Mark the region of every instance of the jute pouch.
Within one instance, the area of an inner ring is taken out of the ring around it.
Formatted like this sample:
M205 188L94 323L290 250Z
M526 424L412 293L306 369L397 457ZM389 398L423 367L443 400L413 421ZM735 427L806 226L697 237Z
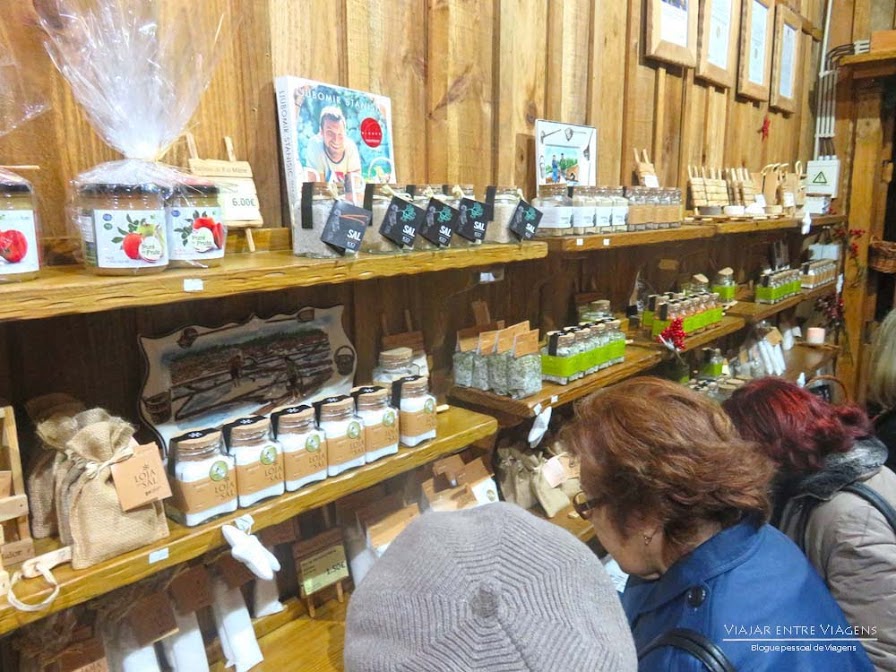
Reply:
M77 432L68 442L68 451L73 460L81 466L81 473L69 490L70 504L69 513L73 552L72 565L77 571L166 537L169 533L162 502L155 502L127 512L122 511L111 473L112 465L131 457L137 444L133 440L134 428L121 419L113 418L107 421L90 424Z
M499 461L496 467L497 475L504 499L526 509L533 507L537 502L533 488L533 483L539 464L539 456L531 451L523 450L517 444L498 448Z
M533 483L533 490L539 502L544 509L548 517L552 518L563 509L571 505L571 499L559 488L555 488L551 487L543 473L540 467Z

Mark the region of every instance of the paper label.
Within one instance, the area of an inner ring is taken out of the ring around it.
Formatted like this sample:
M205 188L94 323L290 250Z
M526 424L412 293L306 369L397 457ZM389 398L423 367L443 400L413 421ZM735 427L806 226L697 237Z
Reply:
M38 243L36 233L34 215L32 210L12 210L0 212L0 276L9 274L30 273L39 270Z
M122 510L127 512L155 501L160 501L172 495L160 453L155 443L138 446L133 457L112 465L111 472Z
M101 268L149 268L167 265L168 255L165 232L164 213L160 210L94 210L92 218L81 217L85 264ZM84 235L84 229L91 229L91 235Z
M539 330L534 330L523 334L519 334L515 336L513 348L513 353L515 357L521 357L525 355L534 354L539 351Z
M596 222L595 212L602 209L591 206L573 206L572 226L576 228L582 228L593 229ZM609 210L608 208L607 219L609 222Z
M321 551L300 560L299 565L301 580L301 597L306 597L349 577L345 551L342 543Z
M486 210L486 204L480 202L469 198L464 198L460 200L459 210L460 212L457 231L458 235L471 242L480 241L484 240L486 233L488 221Z
M337 465L352 461L366 454L365 437L361 424L355 420L349 423L345 435L338 437L327 437L327 447L329 458L329 464Z
M450 245L451 239L456 231L459 221L460 211L432 197L429 203L424 224L420 233L426 240L435 245L446 247Z
M284 483L284 464L283 455L274 444L269 444L260 450L258 461L245 465L236 464L236 472L237 488L240 496L247 496L266 489L273 485Z
M665 0L660 2L661 12L660 18L661 28L661 40L686 48L688 45L688 13L687 9L682 9Z
M400 436L398 418L397 414L394 410L390 409L383 414L383 420L381 424L370 426L365 426L367 452L370 452L398 444Z
M175 615L170 601L166 592L160 591L151 594L137 601L128 612L127 618L139 647L148 646L178 631Z
M213 598L210 575L205 566L197 565L186 570L175 577L168 586L168 591L174 602L175 607L179 613L184 614L192 613L209 606L213 603Z
M386 238L396 244L407 247L412 247L417 236L426 219L426 210L398 197L393 197L380 226L380 233Z
M235 472L231 470L227 461L219 460L214 463L210 470L210 477L188 482L174 480L170 481L173 497L173 506L183 513L198 513L234 501L237 497L237 485Z
M219 189L224 221L229 222L237 222L246 221L253 222L262 220L256 186L251 177L215 177L214 182Z
M757 0L747 0L752 2L749 53L748 80L753 84L764 85L766 81L765 75L766 71L766 34L769 9Z
M356 252L360 249L364 234L372 218L372 212L356 206L343 200L337 200L330 213L320 239L344 255L347 251Z
M659 188L659 183L657 175L651 173L647 173L649 174L644 174L642 178L644 186L652 188Z
M223 257L227 231L226 227L223 223L222 210L216 206L202 209L186 210L178 208L167 208L166 213L169 247L169 259L174 260L214 259Z
M550 206L545 208L541 211L543 216L540 221L540 227L544 229L569 229L572 225L572 214L573 208L565 206Z
M613 210L612 206L596 206L596 226L598 229L607 228L614 226L612 219L613 215Z
M400 416L400 421L401 433L407 437L419 436L436 430L437 426L437 419L435 409L435 403L431 399L426 401L426 404L423 410L414 412L401 411Z
M519 240L529 240L534 237L538 229L543 218L544 213L525 201L521 199L514 212L510 220L509 229Z
M478 350L480 354L488 355L493 354L500 331L491 331L480 334L479 339L479 345Z
M551 488L555 488L567 480L567 474L565 469L558 456L554 456L548 460L542 465L541 470L544 477Z
M731 0L714 0L711 4L711 13L708 40L707 59L709 63L722 69L727 69L728 65L731 17L732 13Z
M791 26L784 24L783 29L783 37L781 51L781 61L779 91L780 96L786 98L794 98L794 70L797 47L797 31Z
M284 469L286 481L295 481L320 472L326 470L328 463L328 443L316 434L310 434L306 440L304 450L284 451Z

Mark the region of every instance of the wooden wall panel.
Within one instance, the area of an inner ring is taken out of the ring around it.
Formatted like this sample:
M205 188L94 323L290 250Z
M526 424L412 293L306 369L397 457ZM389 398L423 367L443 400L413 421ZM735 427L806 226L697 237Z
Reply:
M593 20L592 15L594 4L591 0L568 0L564 2L548 3L547 32L547 64L545 114L548 119L553 119L585 125L591 100L589 96Z
M300 3L289 0L269 0L271 47L274 76L293 75L346 86L347 68L346 31L346 0L306 0Z
M595 0L592 22L593 46L591 55L590 100L587 123L598 128L598 183L602 185L619 184L623 154L622 146L627 46L627 8L625 3L617 0Z

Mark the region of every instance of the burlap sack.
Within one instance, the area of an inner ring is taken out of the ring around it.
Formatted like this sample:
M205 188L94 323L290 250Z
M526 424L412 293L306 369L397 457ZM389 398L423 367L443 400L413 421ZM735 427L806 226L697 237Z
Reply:
M58 531L56 512L54 502L54 468L57 454L47 450L40 450L30 465L26 481L26 487L29 503L29 513L32 536L37 539L45 538L56 535Z
M70 489L70 519L73 553L72 567L77 571L167 537L169 533L162 502L155 502L128 512L122 511L111 473L112 464L129 456L136 445L132 440L134 428L122 420L114 418L108 421L95 423L82 428L68 443L68 452L72 459L83 466L81 473Z
M496 468L496 473L505 501L512 502L523 508L529 509L537 503L533 490L533 482L539 463L538 455L522 448L518 443L498 448L499 459Z
M548 517L552 518L563 509L571 505L571 499L558 487L552 488L540 469L539 470L533 481L533 490L535 495Z
M75 398L65 393L52 393L36 397L24 403L25 409L32 422L36 424L55 415L73 416L85 410L85 405Z

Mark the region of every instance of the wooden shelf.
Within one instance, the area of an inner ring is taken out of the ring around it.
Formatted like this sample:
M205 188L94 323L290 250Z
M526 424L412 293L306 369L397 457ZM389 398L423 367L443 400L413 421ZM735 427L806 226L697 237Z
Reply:
M410 449L402 448L399 453L369 465L237 512L195 528L187 528L169 520L170 536L163 541L117 557L86 570L74 571L68 564L53 571L61 587L60 595L49 609L36 613L18 612L0 597L0 635L52 613L84 602L119 587L133 583L165 569L192 559L225 544L219 527L246 513L253 515L256 531L282 522L299 514L328 504L348 494L368 487L386 479L460 450L472 443L495 433L498 426L494 418L458 408L452 408L438 416L438 438L417 448ZM16 592L19 597L31 602L49 592L41 579L17 585ZM46 544L41 553L51 549Z
M832 283L802 293L773 304L768 304L739 301L728 309L727 314L744 318L749 323L755 323L773 316L806 302L814 300L835 293L836 284Z
M595 532L592 524L578 516L572 505L559 512L552 518L548 518L539 504L528 511L532 514L544 519L566 530L575 536L580 540L587 543L595 538Z
M651 368L660 362L661 354L658 350L635 346L626 346L625 362L584 377L567 385L544 382L542 391L531 397L518 400L477 389L453 386L448 394L448 398L465 406L486 412L497 412L520 420L533 417L543 408L567 404L589 394L594 390L614 384Z
M630 247L708 238L714 236L714 231L701 226L684 225L678 228L644 231L565 236L552 238L542 238L538 239L548 244L549 252L559 252L568 253L597 250L610 250L623 247Z
M521 244L483 245L477 247L415 252L395 255L361 255L351 260L299 258L287 251L263 252L226 256L219 267L204 269L167 270L159 274L136 276L96 276L78 266L46 267L37 280L0 286L0 320L29 320L69 314L92 313L123 308L150 306L182 301L227 297L237 294L341 283L378 278L493 265L542 258L547 255L547 246L539 241ZM185 291L186 280L201 279L203 287L198 291Z
M896 74L896 50L882 50L843 57L839 62L840 67L848 68L856 79L890 76Z
M803 343L798 343L791 350L783 352L787 368L782 377L795 382L799 377L801 373L805 373L807 380L813 376L817 370L835 361L841 350L836 346L828 345L813 346Z
M781 217L772 219L723 222L715 222L709 226L714 226L718 235L727 235L799 228L802 224L802 219ZM812 228L819 228L843 223L847 221L846 216L834 215L812 216Z
M740 317L726 315L719 323L697 334L687 337L685 343L686 351L690 351L708 344L723 337L738 331L746 326L745 320ZM664 345L654 341L638 340L638 345L651 348L662 353L668 352ZM644 339L645 337L639 334L638 338Z

